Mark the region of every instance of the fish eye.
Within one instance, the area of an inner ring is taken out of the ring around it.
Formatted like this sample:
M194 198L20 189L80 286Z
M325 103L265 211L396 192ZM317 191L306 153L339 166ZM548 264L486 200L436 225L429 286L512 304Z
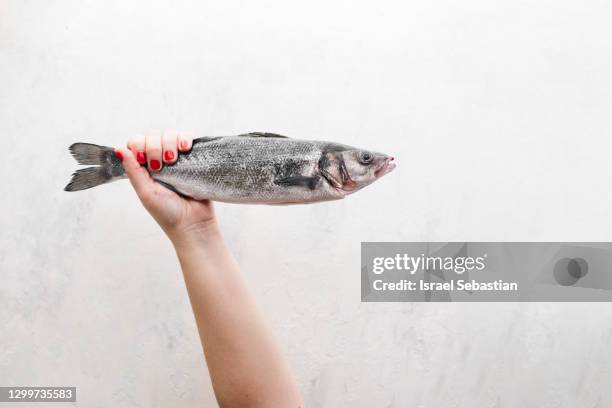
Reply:
M359 161L363 164L367 164L371 163L374 157L375 156L371 153L367 151L361 151L359 157Z

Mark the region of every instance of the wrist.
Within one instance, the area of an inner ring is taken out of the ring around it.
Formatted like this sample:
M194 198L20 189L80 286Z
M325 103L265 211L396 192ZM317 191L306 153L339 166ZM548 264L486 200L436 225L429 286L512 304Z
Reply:
M177 252L194 248L204 247L222 239L219 227L215 219L213 219L191 224L185 227L175 229L166 232Z

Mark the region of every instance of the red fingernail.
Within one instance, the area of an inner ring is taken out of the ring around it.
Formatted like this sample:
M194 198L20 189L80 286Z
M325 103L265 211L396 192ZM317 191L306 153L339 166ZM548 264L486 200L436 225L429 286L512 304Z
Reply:
M117 158L122 162L123 160L123 156L121 152L117 150L116 149L114 153Z
M138 163L143 164L147 163L146 162L146 156L145 152L141 151L138 151L136 154L136 158L138 162Z
M182 140L180 143L181 149L184 150L188 150L189 146L189 144L187 140Z
M164 160L167 161L172 161L174 158L174 152L170 150L166 150L164 153Z
M161 167L161 165L160 161L156 160L152 160L151 159L150 164L151 169L155 170L159 170Z

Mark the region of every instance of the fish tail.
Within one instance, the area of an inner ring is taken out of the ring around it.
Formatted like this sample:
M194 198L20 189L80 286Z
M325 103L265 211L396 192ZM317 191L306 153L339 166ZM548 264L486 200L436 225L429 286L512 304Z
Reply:
M78 191L87 189L125 177L124 171L121 162L115 153L113 148L86 143L74 143L69 148L70 152L79 164L88 165L94 165L94 167L89 167L75 171L72 176L71 180L64 189L66 191Z

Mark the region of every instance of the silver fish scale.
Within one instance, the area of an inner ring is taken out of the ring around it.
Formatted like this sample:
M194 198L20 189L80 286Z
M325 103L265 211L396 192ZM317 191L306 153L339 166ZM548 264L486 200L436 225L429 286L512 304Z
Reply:
M193 148L188 154L180 154L177 162L171 166L165 166L161 172L152 174L155 179L165 183L184 195L198 199L210 199L218 201L264 203L285 203L327 200L337 198L333 190L322 178L314 189L303 186L288 186L280 185L274 182L289 177L311 177L317 175L318 164L325 142L317 142L283 138L239 136L229 136L194 144Z

